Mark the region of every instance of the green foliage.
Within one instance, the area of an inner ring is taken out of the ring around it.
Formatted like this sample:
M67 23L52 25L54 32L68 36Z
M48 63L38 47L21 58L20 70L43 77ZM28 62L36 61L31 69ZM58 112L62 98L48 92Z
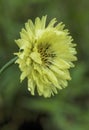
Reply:
M29 126L32 121L35 122L40 122L41 126L46 130L89 130L89 66L89 28L89 1L87 0L57 0L53 1L49 0L10 0L6 1L4 0L0 0L0 68L8 61L13 57L14 57L13 53L17 51L18 49L14 41L14 40L18 38L20 30L24 25L24 21L25 23L30 17L33 21L36 16L42 17L40 16L47 14L49 20L54 17L56 17L58 21L65 23L67 28L69 28L70 32L75 40L74 42L77 43L78 59L76 63L76 67L73 69L71 71L72 80L69 83L68 87L59 92L59 94L49 99L46 99L42 97L36 96L31 96L27 89L27 84L25 80L22 84L19 80L20 73L17 65L14 65L7 69L0 77L0 130L19 130L21 125L25 122L29 122Z

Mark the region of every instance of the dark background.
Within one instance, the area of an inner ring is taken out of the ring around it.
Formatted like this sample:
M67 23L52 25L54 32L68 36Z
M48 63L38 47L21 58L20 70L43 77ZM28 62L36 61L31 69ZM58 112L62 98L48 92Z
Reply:
M89 130L89 0L6 0L0 0L0 68L7 62L14 57L13 53L18 51L17 45L15 44L14 40L19 38L19 33L22 27L24 27L24 23L30 18L34 21L35 17L41 17L46 14L48 15L47 22L49 22L52 18L57 17L58 22L62 22L66 24L66 28L70 29L70 32L74 39L74 42L77 43L77 49L78 55L77 53L78 61L74 64L77 64L75 68L71 69L71 73L72 79L69 83L68 87L59 92L58 94L53 97L49 99L44 98L37 95L35 96L31 96L27 89L27 82L25 79L21 84L19 80L20 73L18 65L14 65L7 69L0 77L0 130L57 130Z

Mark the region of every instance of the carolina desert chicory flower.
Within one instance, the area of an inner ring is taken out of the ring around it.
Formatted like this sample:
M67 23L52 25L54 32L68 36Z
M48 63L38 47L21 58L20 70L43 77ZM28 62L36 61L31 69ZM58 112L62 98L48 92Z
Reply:
M20 51L14 54L18 56L18 58L15 62L19 64L19 67L22 73L20 78L22 82L22 80L27 77L28 81L28 89L31 93L33 96L34 94L35 89L37 89L38 93L41 97L42 94L44 97L49 97L57 93L57 89L61 89L66 87L67 85L67 80L69 80L71 79L69 71L70 67L72 67L74 66L72 62L73 61L74 61L77 59L75 55L76 54L75 45L77 44L72 43L73 40L71 36L69 36L69 34L68 30L64 29L64 25L61 23L60 23L56 25L54 24L57 22L55 18L51 20L47 27L46 24L46 16L43 16L41 19L37 17L34 24L33 23L30 19L26 24L25 22L25 29L23 28L20 33L21 38L15 41L20 49Z

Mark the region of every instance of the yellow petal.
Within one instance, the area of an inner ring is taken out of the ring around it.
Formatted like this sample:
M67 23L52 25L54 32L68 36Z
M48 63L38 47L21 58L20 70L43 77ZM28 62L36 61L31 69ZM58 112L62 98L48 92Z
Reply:
M33 79L28 78L28 90L32 93L30 94L34 95L35 85L35 81L34 83Z
M40 59L40 54L37 52L32 52L30 55L31 59L37 63L40 64L42 64L41 57Z

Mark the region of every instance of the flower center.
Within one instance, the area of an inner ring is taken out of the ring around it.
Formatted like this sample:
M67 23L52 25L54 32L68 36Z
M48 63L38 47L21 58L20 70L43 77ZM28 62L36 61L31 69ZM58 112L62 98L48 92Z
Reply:
M47 43L48 44L40 44L40 46L38 46L38 53L40 53L40 55L43 65L44 63L47 67L48 66L53 63L51 62L54 58L56 55L51 49L51 45Z

